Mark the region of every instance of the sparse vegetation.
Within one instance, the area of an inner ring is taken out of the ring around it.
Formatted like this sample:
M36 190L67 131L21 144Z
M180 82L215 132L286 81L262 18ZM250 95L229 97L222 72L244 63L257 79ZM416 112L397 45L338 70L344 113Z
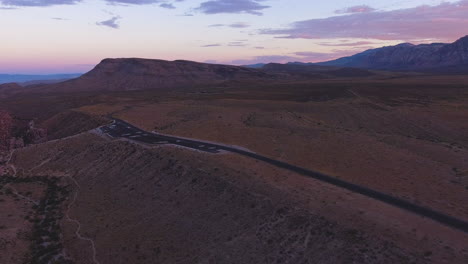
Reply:
M148 130L156 129L163 133L245 147L257 153L303 167L319 171L413 201L460 218L466 218L468 211L459 205L466 201L467 144L466 137L466 76L413 77L378 74L368 79L330 79L326 80L229 83L167 90L112 92L88 92L50 96L19 96L1 101L2 106L22 116L37 116L39 124L49 128L54 138L67 138L18 151L13 159L20 175L34 168L33 172L79 175L81 186L75 213L83 225L82 234L96 242L97 254L102 263L173 263L177 262L196 263L305 263L312 261L324 263L439 263L443 259L453 263L465 263L459 241L467 241L458 234L425 219L414 218L406 213L300 176L232 155L205 155L184 149L162 146L151 149L86 133L75 137L67 137L100 125L111 114ZM62 187L51 182L46 184L48 197L19 218L34 227L30 259L47 259L63 263L67 260L57 255L63 246L59 222L66 194L59 191ZM90 259L90 241L80 242L80 247L66 249ZM11 190L1 198L12 202ZM26 190L22 190L22 195L30 197Z
M30 251L24 263L72 263L71 261L64 258L60 222L63 217L63 203L69 195L70 191L68 186L64 186L60 183L60 179L56 177L35 176L22 178L8 176L0 177L0 186L30 183L39 183L47 186L44 195L39 202L39 205L32 205L34 213L23 218L33 223L32 234L30 238L31 242ZM16 193L10 188L6 188L5 193L12 197L17 197ZM27 192L27 195L31 195L31 192Z

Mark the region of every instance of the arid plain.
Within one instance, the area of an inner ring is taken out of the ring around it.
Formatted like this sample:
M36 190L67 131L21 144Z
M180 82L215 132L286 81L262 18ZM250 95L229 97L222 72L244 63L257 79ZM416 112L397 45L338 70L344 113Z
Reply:
M108 137L93 129L110 121L109 116L120 118L149 131L242 147L265 156L324 173L404 199L464 220L468 220L468 209L465 205L468 198L468 80L463 76L379 76L365 78L322 79L303 81L227 82L176 89L164 89L148 91L82 92L71 94L34 94L34 100L26 95L3 99L2 106L17 116L26 118L37 117L39 125L48 129L51 141L16 150L10 161L20 179L39 175L61 179L67 198L59 205L64 215L59 221L63 256L78 263L466 263L468 259L468 237L462 232L402 210L286 170L233 154L209 154L168 145L148 146ZM21 228L1 218L2 233L31 228L26 220ZM4 206L23 208L9 200Z

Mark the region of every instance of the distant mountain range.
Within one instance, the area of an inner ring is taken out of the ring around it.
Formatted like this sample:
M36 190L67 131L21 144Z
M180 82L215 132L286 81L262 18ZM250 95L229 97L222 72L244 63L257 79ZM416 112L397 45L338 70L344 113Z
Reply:
M33 84L44 83L50 83L62 81L72 79L81 76L81 74L64 74L42 75L32 75L10 74L0 74L0 84L9 83L15 83L27 85Z
M290 70L294 72L303 71L320 70L311 66L328 66L344 68L356 68L372 70L399 71L439 72L442 73L468 73L468 35L452 43L448 44L444 43L437 43L416 45L408 43L404 43L394 46L388 46L380 48L372 49L347 57L345 57L330 61L317 63L312 63L290 62L282 65L283 71ZM273 63L266 64L260 63L259 64L247 65L245 67L268 70L273 65L277 64ZM279 66L274 67L279 68Z
M154 89L172 89L222 83L233 81L237 82L254 81L264 82L269 81L291 81L315 79L352 78L376 78L383 77L387 78L402 72L423 72L457 74L468 74L468 35L450 44L439 43L415 45L408 43L368 50L355 55L321 63L308 63L292 62L285 64L272 63L241 66L210 64L181 60L171 61L134 58L104 59L91 71L82 75L78 74L43 75L0 75L0 97L6 97L25 92L74 92L97 91L120 91ZM398 71L393 73L383 71ZM26 86L23 90L20 85Z
M346 57L331 61L316 64L316 65L360 68L378 70L405 71L427 71L463 73L468 72L468 35L450 44L439 43L415 45L408 43L368 50L352 56Z

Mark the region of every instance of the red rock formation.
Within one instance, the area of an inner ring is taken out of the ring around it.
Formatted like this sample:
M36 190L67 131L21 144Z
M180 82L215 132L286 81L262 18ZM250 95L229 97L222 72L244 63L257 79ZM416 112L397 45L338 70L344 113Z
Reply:
M21 148L28 144L34 144L43 143L47 141L47 130L42 128L36 128L33 120L27 120L13 119L9 113L5 111L0 111L0 152L4 152L12 149Z
M12 125L13 121L12 118L9 113L4 111L0 111L0 150L8 150L11 136Z
M17 142L10 144L16 146L15 148L18 148L18 144L20 145L35 144L42 143L47 141L47 130L42 128L36 128L34 120L16 119L14 121L14 135L13 135L16 139L11 142Z
M28 141L33 144L43 143L47 141L47 129L37 128L32 127L28 132L27 137L28 135Z

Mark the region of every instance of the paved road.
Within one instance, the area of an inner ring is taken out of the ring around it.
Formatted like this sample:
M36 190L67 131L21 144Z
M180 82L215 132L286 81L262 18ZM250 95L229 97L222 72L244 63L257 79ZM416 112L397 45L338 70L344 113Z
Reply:
M147 132L136 127L120 119L114 119L114 123L100 128L103 132L114 138L125 138L142 143L153 144L171 144L211 153L217 153L224 151L234 153L265 162L280 168L286 169L317 180L328 183L385 203L433 220L464 232L468 234L468 222L433 210L387 194L362 186L314 171L299 167L238 148L192 140L170 136Z
M122 120L118 119L114 119L114 122L111 124L100 128L105 133L115 138L125 138L136 141L149 144L169 144L176 145L197 150L205 152L214 153L218 153L222 151L222 146L214 144L197 141L170 136L163 135L147 132L128 123Z

